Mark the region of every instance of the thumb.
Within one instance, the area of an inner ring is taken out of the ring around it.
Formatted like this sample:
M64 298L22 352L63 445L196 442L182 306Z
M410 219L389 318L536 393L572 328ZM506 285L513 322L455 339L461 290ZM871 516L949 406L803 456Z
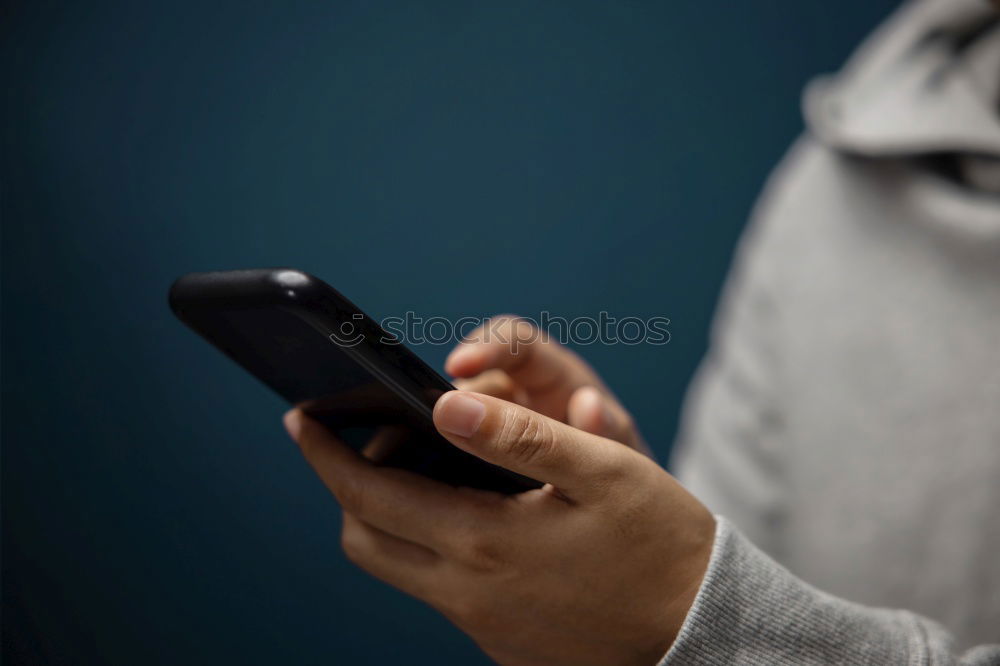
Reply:
M579 430L518 405L485 395L463 391L451 391L441 396L435 406L433 416L436 427L442 435L455 445L489 462L554 486L571 499L587 499L604 495L609 480L627 473L633 452L617 443Z

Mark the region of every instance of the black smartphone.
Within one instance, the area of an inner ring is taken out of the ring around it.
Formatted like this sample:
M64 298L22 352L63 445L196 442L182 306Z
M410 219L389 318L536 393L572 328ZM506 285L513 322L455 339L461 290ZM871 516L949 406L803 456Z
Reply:
M297 405L356 450L368 445L380 464L403 468L452 485L480 488L511 494L541 486L538 482L486 462L453 446L434 429L431 412L438 397L454 387L336 290L311 275L293 269L277 268L190 273L177 279L170 289L169 304L179 319L293 405Z

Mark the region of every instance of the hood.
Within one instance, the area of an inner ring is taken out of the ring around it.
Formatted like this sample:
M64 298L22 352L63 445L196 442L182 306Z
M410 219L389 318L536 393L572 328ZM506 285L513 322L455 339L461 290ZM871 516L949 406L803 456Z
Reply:
M1000 158L1000 14L984 0L920 0L906 3L864 42L837 75L820 77L807 85L803 102L806 125L819 140L839 150L869 157L897 157L939 153L958 153L989 164Z

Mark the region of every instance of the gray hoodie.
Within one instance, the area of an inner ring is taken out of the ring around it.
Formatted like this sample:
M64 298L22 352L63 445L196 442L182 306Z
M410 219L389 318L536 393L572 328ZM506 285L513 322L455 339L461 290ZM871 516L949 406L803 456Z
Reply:
M718 533L706 579L680 634L663 663L1000 664L1000 635L1000 22L987 3L975 0L922 0L905 5L860 48L838 76L814 82L806 91L804 106L808 129L770 179L742 243L723 300L708 356L697 376L685 409L675 468L682 481L718 515Z

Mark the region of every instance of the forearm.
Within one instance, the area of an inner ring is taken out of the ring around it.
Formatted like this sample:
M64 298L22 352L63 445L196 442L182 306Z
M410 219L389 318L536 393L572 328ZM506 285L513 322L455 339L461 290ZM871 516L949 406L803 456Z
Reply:
M819 664L838 663L863 664L994 664L1000 662L1000 645L983 646L960 655L955 652L950 634L933 621L905 611L869 608L829 595L800 580L754 546L726 520L720 517L712 557L702 587L676 641L660 666L676 664Z

